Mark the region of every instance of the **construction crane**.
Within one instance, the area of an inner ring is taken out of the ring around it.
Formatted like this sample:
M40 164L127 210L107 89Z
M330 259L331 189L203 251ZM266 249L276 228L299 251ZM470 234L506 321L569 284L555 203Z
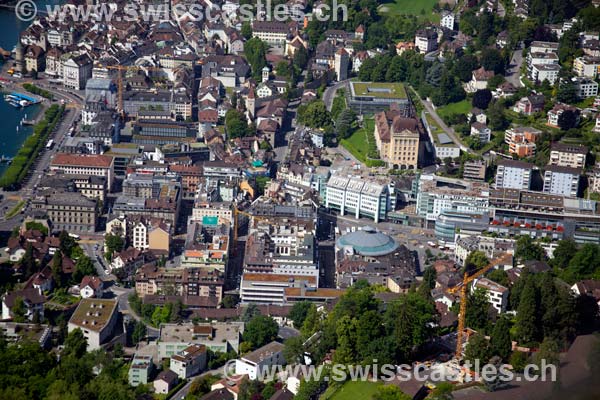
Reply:
M460 309L458 319L458 327L457 338L456 353L455 355L457 359L460 359L462 355L462 345L466 319L467 301L467 292L469 283L473 281L486 273L491 269L496 266L510 261L512 256L505 252L504 254L496 258L484 267L470 275L465 271L462 282L452 288L448 289L448 293L454 294L460 291Z
M116 65L112 66L100 66L107 69L112 70L117 70L118 72L117 80L118 96L118 103L117 108L123 118L124 116L123 93L123 80L122 71L137 71L142 70L163 71L163 69L159 67L141 66L131 66Z

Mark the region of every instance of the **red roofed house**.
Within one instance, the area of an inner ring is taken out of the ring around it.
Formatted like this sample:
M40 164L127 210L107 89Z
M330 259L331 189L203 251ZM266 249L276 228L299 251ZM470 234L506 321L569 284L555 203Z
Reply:
M102 293L104 285L104 282L99 278L95 276L84 276L79 286L80 290L80 294L82 298L93 298L91 297L97 298L102 297Z
M114 158L106 155L89 155L77 154L57 153L51 163L50 168L51 171L62 171L67 174L94 176L101 176L106 178L107 182L107 189L111 191L114 173Z

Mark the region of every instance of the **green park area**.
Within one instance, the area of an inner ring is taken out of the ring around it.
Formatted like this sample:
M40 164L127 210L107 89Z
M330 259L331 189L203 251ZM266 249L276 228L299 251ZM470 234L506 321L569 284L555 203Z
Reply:
M466 115L473 108L470 99L466 99L459 102L447 104L447 105L437 108L437 114L443 119L444 119L454 114L461 114Z
M383 161L379 159L379 155L377 149L374 136L374 120L371 118L365 120L362 127L354 132L351 136L346 139L342 139L340 143L344 147L359 161L369 167L376 167L386 165Z
M427 17L431 18L433 7L439 1L435 0L389 0L391 1L382 2L378 9L380 14L393 15L411 15Z
M348 400L363 399L365 400L372 399L373 395L377 392L377 388L382 384L381 382L361 381L348 381L340 387L336 389L335 386L331 386L320 399L333 400Z

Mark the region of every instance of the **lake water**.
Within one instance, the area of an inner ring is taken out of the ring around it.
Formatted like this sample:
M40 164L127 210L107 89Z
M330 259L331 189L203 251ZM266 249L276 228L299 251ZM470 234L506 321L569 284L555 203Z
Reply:
M0 156L13 157L17 152L27 137L31 134L32 130L31 126L20 126L20 121L26 116L28 120L33 118L40 112L41 107L37 105L24 108L16 108L5 102L3 96L0 100ZM18 34L28 27L29 23L20 21L15 15L13 11L6 9L0 9L0 47L11 52L17 42ZM50 2L36 1L39 7L44 7ZM6 164L0 165L0 174L5 170Z

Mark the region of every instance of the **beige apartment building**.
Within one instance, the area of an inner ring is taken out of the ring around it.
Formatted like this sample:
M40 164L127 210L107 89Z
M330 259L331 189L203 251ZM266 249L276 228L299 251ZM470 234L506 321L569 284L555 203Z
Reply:
M420 139L419 126L418 120L414 118L406 118L400 115L400 112L391 108L390 111L384 111L375 115L375 130L374 134L378 151L379 151L381 159L385 161L389 166L395 166L400 169L416 169L418 165L419 143Z

